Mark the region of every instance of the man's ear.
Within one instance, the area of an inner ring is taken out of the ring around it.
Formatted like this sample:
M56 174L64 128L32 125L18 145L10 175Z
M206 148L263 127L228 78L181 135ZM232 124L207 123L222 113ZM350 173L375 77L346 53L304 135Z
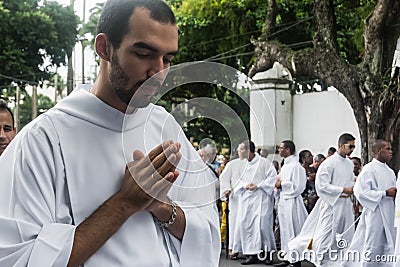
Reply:
M109 62L110 60L111 50L110 52L111 47L111 43L108 38L106 34L102 33L99 33L95 38L95 51L100 58L104 60Z

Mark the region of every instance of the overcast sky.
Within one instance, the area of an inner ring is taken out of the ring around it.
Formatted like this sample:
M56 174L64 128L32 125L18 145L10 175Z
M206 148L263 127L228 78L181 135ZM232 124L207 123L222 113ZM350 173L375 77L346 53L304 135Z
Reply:
M86 13L86 19L88 18L90 14L89 11L91 8L95 7L97 3L101 3L106 1L104 0L86 0L86 9L85 7ZM83 6L84 0L75 0L74 7L75 12L78 16L82 18L83 16ZM70 4L70 0L55 0L59 3L63 5L68 5Z
M82 53L81 44L77 43L75 47L73 57L74 57L73 64L74 66L75 80L77 84L82 83ZM96 65L94 61L93 52L90 47L86 47L85 52L85 78L90 77L91 73L96 70ZM105 0L86 0L85 14L85 18L86 22L90 15L89 11L99 3L105 2ZM83 16L83 8L84 0L75 0L74 7L75 14L79 16L82 20ZM62 78L66 82L67 80L67 67L61 67L58 71ZM70 4L70 0L55 0L59 3L66 6Z

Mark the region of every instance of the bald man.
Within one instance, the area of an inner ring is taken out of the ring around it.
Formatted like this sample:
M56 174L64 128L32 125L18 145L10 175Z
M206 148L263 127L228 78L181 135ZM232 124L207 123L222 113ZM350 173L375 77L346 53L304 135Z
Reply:
M373 145L374 158L370 163L366 164L359 175L354 187L354 194L364 208L357 228L353 239L349 248L350 251L358 251L368 257L361 257L362 263L357 259L349 259L343 266L376 266L379 260L379 266L392 266L393 263L384 261L389 255L393 255L395 242L395 231L394 222L395 204L394 199L396 196L396 177L394 171L386 164L392 159L392 148L390 142L383 140L376 140Z

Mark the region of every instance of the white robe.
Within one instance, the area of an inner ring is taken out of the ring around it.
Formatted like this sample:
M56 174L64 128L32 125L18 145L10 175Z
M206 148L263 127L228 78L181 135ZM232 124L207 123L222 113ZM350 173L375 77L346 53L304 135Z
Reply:
M269 251L276 249L273 228L273 213L274 201L273 192L276 179L276 171L270 161L256 154L254 158L250 162L246 160L241 161L244 172L234 190L238 198L238 207L237 218L235 226L235 241L238 240L241 242L234 242L233 248L233 252L237 252L241 251L246 255L253 255L258 253L262 250ZM257 185L257 189L253 191L246 190L246 186L251 183Z
M314 208L309 215L299 235L294 239L289 242L289 250L297 252L292 254L293 258L292 261L295 261L306 258L318 266L322 265L327 266L340 266L341 263L337 254L340 246L345 250L350 243L354 234L354 221L352 201L349 197L345 198L341 198L344 187L351 187L354 185L353 172L353 164L350 159L341 157L338 153L336 153L325 160L319 167L316 176L316 188L319 198ZM336 234L341 234L346 231L348 231L344 234L338 248ZM307 249L311 239L313 239L311 256L310 258ZM333 253L329 254L332 251L338 251Z
M281 190L279 190L278 217L280 230L281 244L281 249L286 252L289 252L288 242L299 234L306 219L308 214L301 195L305 189L307 181L305 169L301 166L297 158L293 155L284 159L284 165L282 166L280 174L281 178Z
M215 179L206 174L208 170L184 135L182 130L173 118L162 108L152 104L129 115L125 115L119 111L107 105L92 94L84 90L77 90L46 113L28 125L18 134L0 160L1 175L0 180L0 266L66 266L71 250L76 227L99 207L102 203L119 190L124 175L126 163L132 160L133 151L138 149L146 154L161 142L171 139L181 143L183 156L178 168L180 175L169 193L170 197L178 203L185 213L186 225L183 241L179 241L164 229L156 226L150 213L146 211L139 212L130 217L112 237L93 255L85 262L84 266L214 266L218 265L220 241L218 215L215 206Z
M394 223L396 231L395 251L394 254L396 255L400 255L400 172L399 170L397 177L396 186L398 194L396 194L395 203L395 218ZM399 267L400 267L400 259L398 259L394 266Z
M386 197L386 189L396 186L396 177L393 171L386 164L374 159L370 163L366 164L359 175L354 187L354 194L364 208L358 225L349 249L351 251L357 251L363 254L359 255L367 255L367 257L360 257L362 261L362 266L376 266L378 261L380 266L392 266L392 262L379 261L389 255L393 255L395 242L394 213L394 198L390 197ZM361 266L360 261L356 258L349 257L349 260L343 266Z
M229 198L228 209L229 207L228 223L229 221L229 243L228 248L233 250L233 243L240 244L240 239L234 236L235 229L238 209L238 195L233 191L234 187L238 185L238 182L243 174L244 170L241 168L241 164L245 161L238 158L228 162L225 168L221 174L219 178L220 184L220 188L221 200L226 200L224 193L227 191L231 191Z

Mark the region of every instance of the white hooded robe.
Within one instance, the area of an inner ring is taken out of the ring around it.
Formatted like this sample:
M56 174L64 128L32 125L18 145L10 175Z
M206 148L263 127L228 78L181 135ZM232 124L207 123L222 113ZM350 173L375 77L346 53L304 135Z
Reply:
M386 189L396 186L396 177L393 171L386 164L374 159L364 166L356 181L354 188L354 194L363 207L363 211L353 239L349 248L350 251L357 251L366 257L353 258L349 258L347 262L342 265L347 266L375 266L379 263L379 266L392 266L392 262L386 262L387 256L393 255L394 251L395 241L394 214L395 207L394 204L394 198L390 197L386 197Z
M209 171L186 138L182 130L170 114L162 108L152 104L131 114L127 115L109 106L86 90L77 90L50 110L25 127L16 137L0 159L1 176L0 181L0 266L66 266L72 247L76 227L98 208L106 200L120 189L127 162L131 162L133 150L140 150L145 154L164 141L172 139L182 144L181 150L183 157L178 166L180 175L168 194L185 212L186 224L183 240L176 239L167 230L156 226L150 213L144 210L131 216L111 238L93 255L85 262L83 266L134 266L143 267L166 266L218 266L220 242L218 216L215 206L215 179L205 174Z

